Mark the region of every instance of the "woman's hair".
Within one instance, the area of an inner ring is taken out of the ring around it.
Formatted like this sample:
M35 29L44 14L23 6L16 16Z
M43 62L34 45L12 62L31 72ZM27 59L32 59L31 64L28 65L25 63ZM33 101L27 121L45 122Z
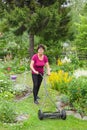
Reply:
M41 48L44 50L45 50L45 49L44 45L40 44L39 44L37 48L37 50Z

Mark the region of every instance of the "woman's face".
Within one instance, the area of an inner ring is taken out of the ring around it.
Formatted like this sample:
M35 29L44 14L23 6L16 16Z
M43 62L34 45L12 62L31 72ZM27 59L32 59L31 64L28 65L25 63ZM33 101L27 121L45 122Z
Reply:
M43 54L44 53L44 49L43 48L39 48L38 51L39 54Z

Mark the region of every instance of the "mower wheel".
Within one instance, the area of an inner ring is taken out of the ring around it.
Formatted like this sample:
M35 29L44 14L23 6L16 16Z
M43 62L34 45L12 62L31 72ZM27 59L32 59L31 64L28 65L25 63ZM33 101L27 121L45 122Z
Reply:
M67 111L63 110L61 112L61 119L65 120L66 118L66 112Z
M40 109L39 111L38 109L38 116L40 120L43 120L43 114Z

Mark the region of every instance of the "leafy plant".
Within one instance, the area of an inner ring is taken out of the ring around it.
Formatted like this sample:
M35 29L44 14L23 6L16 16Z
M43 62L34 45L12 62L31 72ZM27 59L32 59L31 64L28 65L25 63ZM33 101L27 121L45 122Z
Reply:
M12 82L4 73L0 73L0 92L9 91L11 92L13 90L12 87Z
M62 94L60 97L61 102L65 104L69 104L69 96Z
M16 121L16 112L15 109L16 111L15 106L13 103L6 100L1 100L0 103L0 121L6 123L12 123Z
M77 79L73 79L70 83L68 89L68 94L70 98L70 102L75 105L73 106L76 107L77 110L78 108L87 113L87 78L85 77L80 77Z
M67 72L62 71L64 70L60 70L57 72L52 72L50 77L49 78L49 83L50 83L52 88L55 89L61 93L67 93L68 86L72 79L72 77L68 75L70 74Z
M0 93L0 100L12 100L14 97L13 93L7 91L3 91L5 92Z
M87 21L86 16L81 16L81 22L82 23L78 24L77 28L78 26L78 34L75 40L75 41L77 48L78 54L84 54L82 55L86 56L87 48L87 44L86 40L87 34L87 24L86 26Z

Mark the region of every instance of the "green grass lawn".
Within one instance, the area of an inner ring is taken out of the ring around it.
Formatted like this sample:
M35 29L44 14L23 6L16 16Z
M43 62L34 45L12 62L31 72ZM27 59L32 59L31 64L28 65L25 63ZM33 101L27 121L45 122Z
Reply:
M18 101L15 103L17 111L17 113L22 114L28 114L29 116L29 118L23 122L15 124L2 124L1 122L0 126L0 130L87 130L87 121L83 121L75 118L72 116L67 116L67 119L66 120L50 119L39 120L38 117L38 111L41 106L41 102L42 102L44 98L44 94L45 94L43 85L42 84L40 91L40 95L41 99L40 100L40 104L38 105L34 104L33 101L33 94L29 94L31 95L27 98L23 100L19 101ZM55 109L54 105L52 104L48 98L46 100L46 104L44 109L43 109L44 111L48 109L53 110ZM57 94L58 93L54 90L51 90L49 87L49 93L52 97L55 102ZM27 77L27 81L26 81L29 85L29 81L31 85L31 78L29 74ZM22 81L20 79L20 77L23 78L21 75L18 80Z

